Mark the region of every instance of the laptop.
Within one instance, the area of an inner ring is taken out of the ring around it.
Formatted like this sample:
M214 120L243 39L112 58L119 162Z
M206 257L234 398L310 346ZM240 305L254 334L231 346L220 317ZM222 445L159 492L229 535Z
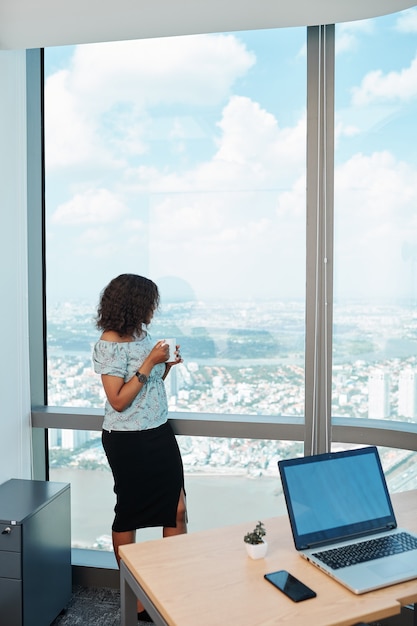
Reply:
M279 461L278 465L295 546L301 555L355 593L360 594L397 583L417 578L417 535L398 528L377 448L371 446L345 451L321 454Z

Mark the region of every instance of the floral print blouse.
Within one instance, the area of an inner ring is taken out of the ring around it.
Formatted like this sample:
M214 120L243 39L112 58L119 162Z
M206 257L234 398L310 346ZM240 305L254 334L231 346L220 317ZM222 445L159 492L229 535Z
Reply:
M162 377L165 371L165 364L161 363L154 366L147 381L129 406L121 412L114 410L107 399L105 405L105 412L103 424L103 429L110 431L144 430L158 427L167 421L168 410L165 386ZM99 340L95 345L93 351L93 363L95 372L99 374L106 374L123 378L125 382L129 381L135 374L153 347L152 340L146 331L144 336L131 342L114 342Z

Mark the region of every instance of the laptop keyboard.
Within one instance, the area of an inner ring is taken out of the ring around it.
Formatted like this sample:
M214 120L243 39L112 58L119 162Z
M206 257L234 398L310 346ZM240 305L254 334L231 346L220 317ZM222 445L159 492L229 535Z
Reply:
M402 532L394 535L382 537L346 546L327 550L314 554L314 556L333 569L338 569L352 565L408 551L417 549L417 538L405 532Z

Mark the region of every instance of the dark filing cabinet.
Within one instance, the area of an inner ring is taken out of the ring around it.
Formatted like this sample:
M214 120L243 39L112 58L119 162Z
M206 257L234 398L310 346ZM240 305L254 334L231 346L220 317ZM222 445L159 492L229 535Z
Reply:
M55 618L66 606L70 600L72 587L71 558L70 485L65 483L12 479L0 485L0 626L49 626Z

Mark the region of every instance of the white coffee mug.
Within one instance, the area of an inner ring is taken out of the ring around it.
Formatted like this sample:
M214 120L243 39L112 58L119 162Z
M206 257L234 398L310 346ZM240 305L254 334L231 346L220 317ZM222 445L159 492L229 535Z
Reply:
M169 345L169 353L168 357L165 361L170 362L175 361L176 355L175 356L176 346L176 339L174 338L167 338L169 339L164 339L164 343Z

